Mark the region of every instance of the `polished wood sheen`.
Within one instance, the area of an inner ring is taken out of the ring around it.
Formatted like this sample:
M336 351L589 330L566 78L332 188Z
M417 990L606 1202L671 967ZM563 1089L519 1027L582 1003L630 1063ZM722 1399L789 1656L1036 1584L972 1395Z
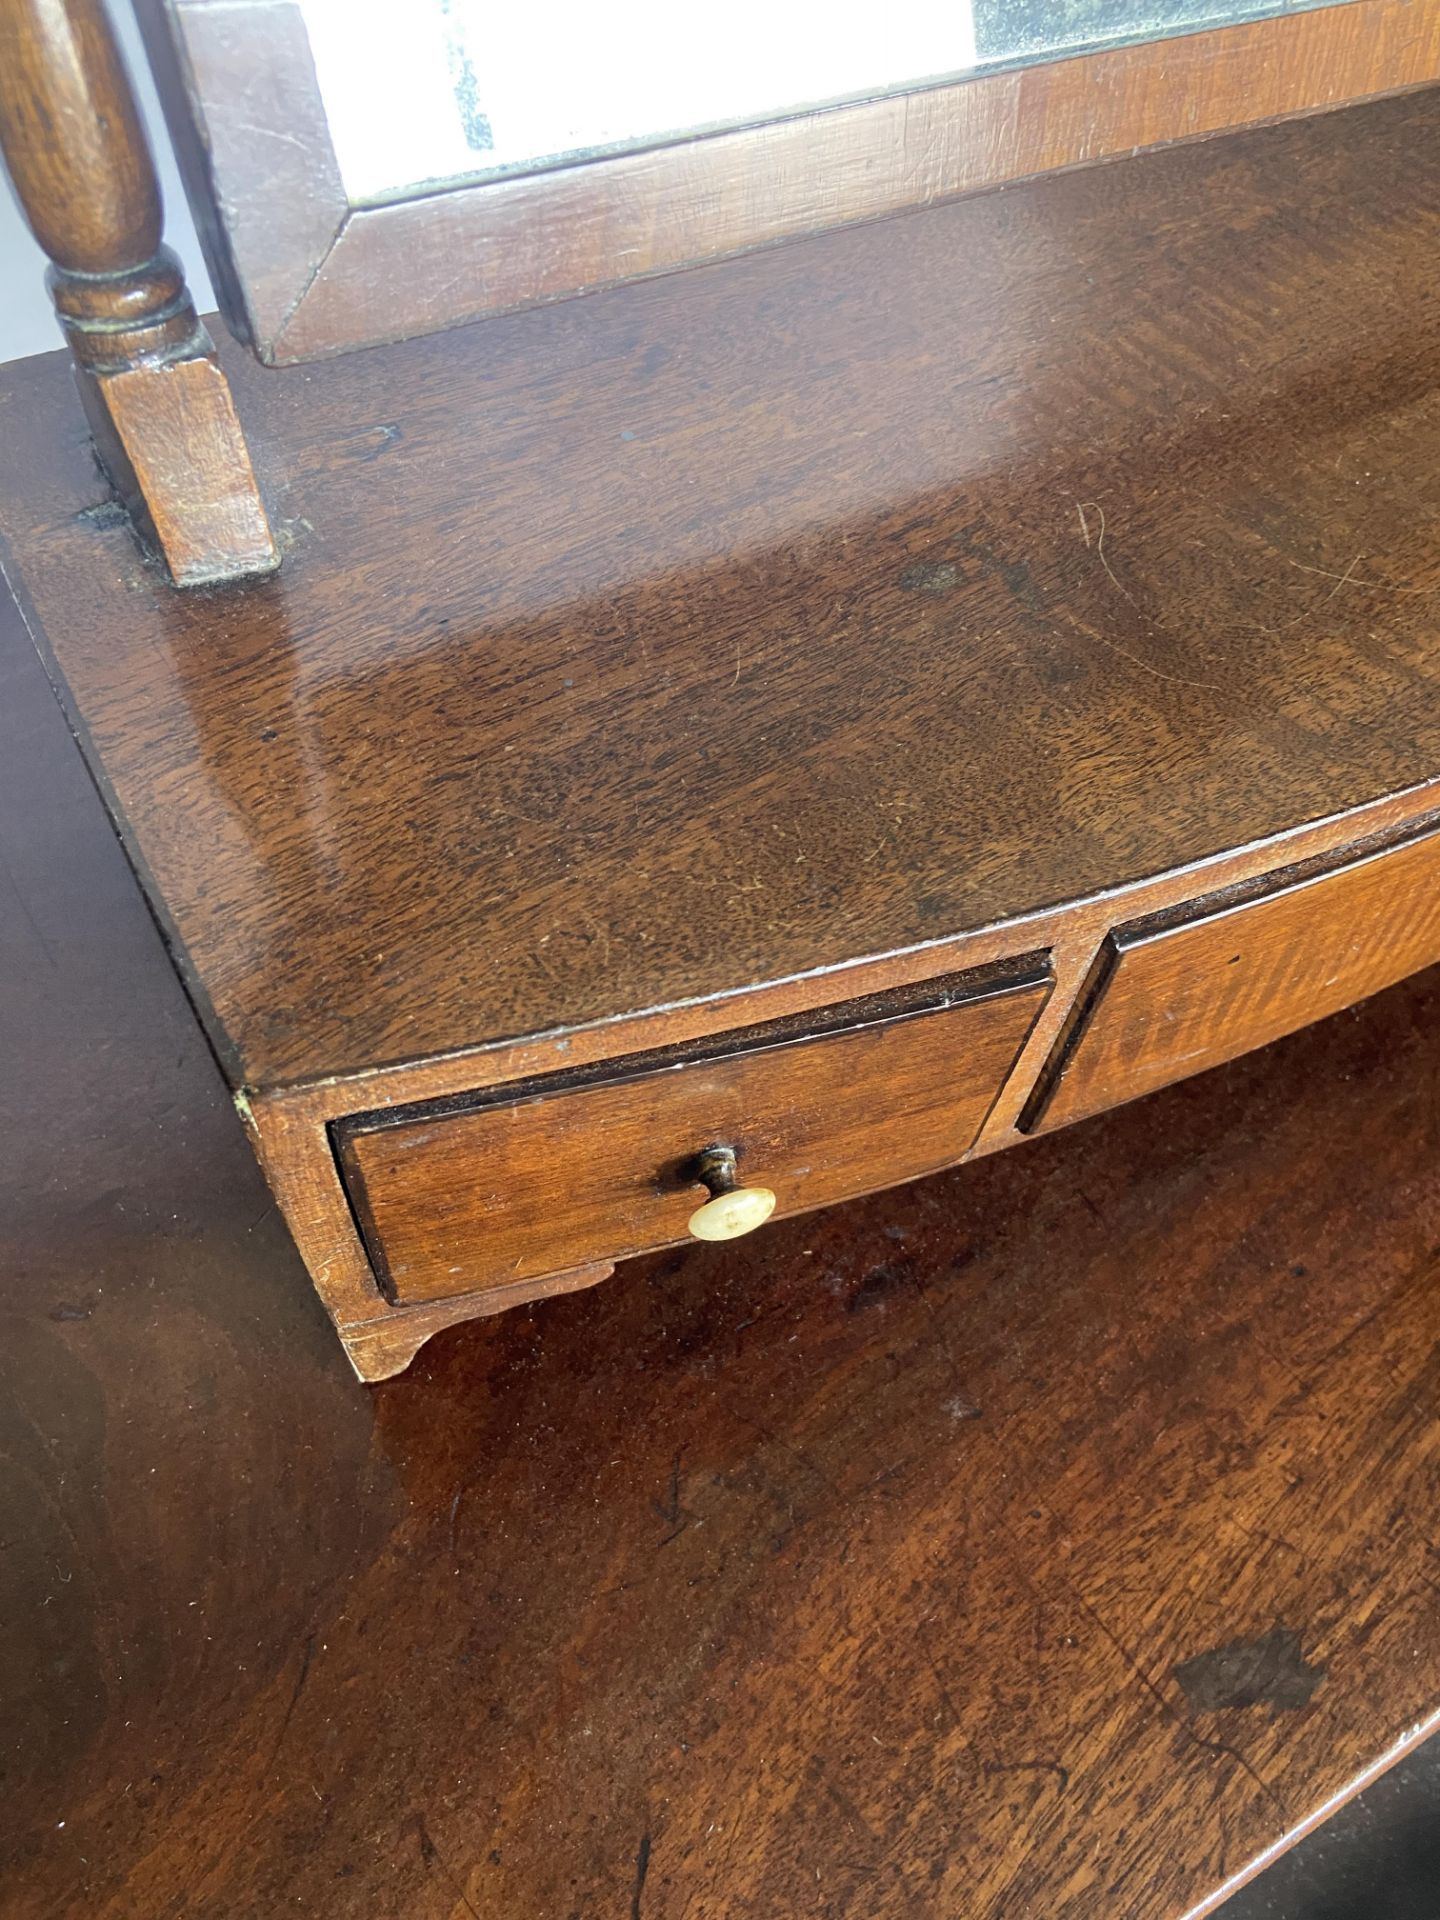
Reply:
M0 1907L7 1920L547 1920L757 1916L820 1920L1178 1920L1205 1907L1433 1724L1440 1696L1434 1509L1440 1462L1440 1146L1434 1089L1440 977L1435 971L1268 1051L1027 1148L721 1246L650 1255L603 1288L445 1333L403 1379L367 1392L354 1382L234 1121L223 1085L39 670L0 603L0 1440L5 1635L0 1636Z
M1440 81L1440 10L1428 0L1361 0L1020 66L630 153L370 206L350 205L335 158L303 23L291 0L140 0L196 216L233 329L268 363L283 364L412 335L923 206L1035 175Z
M51 260L50 289L76 363L76 376L97 455L138 531L160 553L174 583L207 586L271 569L279 563L245 442L209 335L197 319L177 258L161 245L162 213L154 167L103 0L0 0L0 146L24 216Z
M1355 1002L1440 959L1440 836L1433 820L1419 837L1340 866L1282 878L1258 898L1202 903L1175 924L1122 926L1107 942L1053 1075L1043 1081L1026 1126L1058 1126L1222 1062Z
M1437 343L1423 320L1440 268L1431 230L1440 187L1437 99L1426 95L1078 174L294 374L234 362L235 382L291 548L282 573L216 603L166 591L107 518L86 448L65 433L64 365L32 360L0 379L6 445L0 527L38 641L52 657L218 1048L237 1084L281 1088L688 1002L713 1000L710 1027L748 1024L721 997L1012 921L1347 811L1440 773L1440 665L1434 645Z
M824 1036L804 1038L771 1029L731 1038L720 1055L679 1051L649 1064L623 1062L577 1089L557 1075L468 1110L407 1117L403 1110L343 1128L344 1159L373 1260L392 1298L408 1304L620 1258L684 1239L703 1192L698 1157L713 1144L734 1149L739 1182L772 1189L780 1216L829 1204L951 1164L971 1146L1047 994L1040 968L1018 978L937 983L902 1010L884 1001L831 1012Z

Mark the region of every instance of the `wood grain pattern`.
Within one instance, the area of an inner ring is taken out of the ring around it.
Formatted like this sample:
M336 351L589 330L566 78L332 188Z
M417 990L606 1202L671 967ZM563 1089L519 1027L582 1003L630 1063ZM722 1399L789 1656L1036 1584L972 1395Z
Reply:
M736 1150L739 1182L774 1190L781 1218L951 1165L971 1146L1047 994L1043 967L1005 976L933 982L923 992L829 1011L820 1034L762 1028L728 1038L723 1051L671 1049L659 1058L628 1060L584 1086L557 1075L461 1111L398 1112L356 1121L342 1131L344 1161L373 1258L392 1298L407 1303L510 1284L684 1241L688 1217L705 1197L692 1165L697 1153L718 1142Z
M278 365L392 340L937 202L1044 172L1342 104L1440 80L1440 11L1427 0L1364 0L1042 63L585 164L368 207L346 206L297 9L283 0L217 8L206 0L148 0L156 32L169 28L184 56L166 98L172 119L205 156L191 186L202 231L223 225L241 290L231 321L264 360Z
M0 144L25 218L52 261L49 286L71 350L96 453L139 533L159 551L175 585L210 585L274 569L279 561L246 446L212 342L196 317L178 260L161 245L162 211L154 167L102 0L4 0L0 5Z
M64 370L35 362L0 383L8 461L0 505L11 567L234 1080L262 1092L705 1001L710 1028L733 1024L732 996L884 956L925 968L937 944L1164 873L1421 785L1440 769L1432 519L1440 365L1427 313L1440 161L1429 94L995 195L377 354L271 376L235 360L237 387L292 545L284 572L225 603L168 594L94 512L101 498L84 449L57 439Z
M1419 837L1340 867L1288 879L1252 900L1204 903L1158 927L1147 923L1117 929L1106 944L1069 1043L1038 1091L1024 1128L1057 1126L1153 1090L1190 1073L1199 1072L1324 1017L1440 960L1440 841L1433 819Z
M1440 1468L1440 1156L1434 1086L1440 974L1430 974L1255 1057L1028 1148L721 1248L651 1256L604 1288L443 1335L402 1382L367 1393L352 1381L232 1117L223 1087L38 668L0 612L0 1046L1 1537L7 1542L0 1698L6 1734L0 1876L6 1920L252 1920L308 1911L335 1920L618 1916L793 1915L799 1920L1008 1920L1025 1910L1079 1920L1174 1920L1205 1905L1433 1722L1440 1692L1432 1523ZM1305 1707L1194 1705L1174 1670L1219 1646L1268 1637L1281 1620L1320 1677Z

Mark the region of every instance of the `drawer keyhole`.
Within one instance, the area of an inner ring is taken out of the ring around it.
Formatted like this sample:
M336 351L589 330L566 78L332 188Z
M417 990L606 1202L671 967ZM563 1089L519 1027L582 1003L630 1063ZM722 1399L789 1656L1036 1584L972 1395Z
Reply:
M776 1194L768 1188L757 1186L742 1186L738 1183L737 1158L733 1148L713 1145L701 1152L692 1163L694 1178L708 1189L712 1197L689 1218L688 1227L692 1236L705 1241L723 1241L739 1237L762 1225L772 1214L777 1203Z

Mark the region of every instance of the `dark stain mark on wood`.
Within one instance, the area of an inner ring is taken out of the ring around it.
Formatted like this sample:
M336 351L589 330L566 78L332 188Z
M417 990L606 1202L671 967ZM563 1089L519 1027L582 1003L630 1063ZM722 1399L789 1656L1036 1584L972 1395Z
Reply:
M88 1320L95 1312L95 1303L78 1304L61 1301L51 1308L48 1317L54 1322L71 1322Z
M899 586L903 591L942 596L952 592L960 580L960 569L953 563L916 562L904 569L899 578Z
M1303 1657L1299 1633L1279 1623L1259 1639L1235 1641L1177 1664L1171 1672L1192 1707L1202 1711L1267 1704L1278 1711L1305 1707L1327 1672L1324 1663L1309 1664Z
M631 1920L641 1920L641 1903L646 1879L648 1875L652 1844L650 1832L646 1831L640 1839L636 1857L636 1878L631 1903Z
M911 1282L911 1270L906 1264L888 1263L875 1266L864 1275L846 1302L847 1310L852 1313L861 1313L882 1305Z

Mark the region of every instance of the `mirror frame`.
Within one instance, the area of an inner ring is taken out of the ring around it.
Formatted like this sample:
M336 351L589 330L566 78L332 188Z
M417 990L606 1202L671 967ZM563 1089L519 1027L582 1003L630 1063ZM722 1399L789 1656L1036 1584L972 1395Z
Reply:
M1435 0L1358 0L980 73L957 81L537 172L429 191L383 205L352 207L342 184L300 8L293 0L137 0L137 7L225 321L265 364L284 365L422 334L958 197L982 189L1171 142L1303 115L1440 81L1440 4Z

